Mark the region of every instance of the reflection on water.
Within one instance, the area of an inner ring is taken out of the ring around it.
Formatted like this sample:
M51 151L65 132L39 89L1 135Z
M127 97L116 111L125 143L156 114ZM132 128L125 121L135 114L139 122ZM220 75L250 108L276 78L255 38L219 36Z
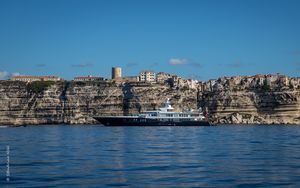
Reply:
M62 186L97 186L111 187L115 186L132 187L212 187L252 186L269 187L277 186L281 187L289 186L296 187L300 185L300 127L296 126L230 126L208 127L111 127L89 126L30 126L23 128L6 128L0 130L0 185L19 187L47 186L51 187ZM5 182L6 158L6 145L10 145L10 182Z

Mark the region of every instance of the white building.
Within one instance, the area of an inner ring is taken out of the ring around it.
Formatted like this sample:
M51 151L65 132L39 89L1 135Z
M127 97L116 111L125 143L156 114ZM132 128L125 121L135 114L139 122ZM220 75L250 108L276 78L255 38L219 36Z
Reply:
M141 73L140 71L139 77L139 81L146 82L156 82L156 76L155 72L151 71L142 71Z

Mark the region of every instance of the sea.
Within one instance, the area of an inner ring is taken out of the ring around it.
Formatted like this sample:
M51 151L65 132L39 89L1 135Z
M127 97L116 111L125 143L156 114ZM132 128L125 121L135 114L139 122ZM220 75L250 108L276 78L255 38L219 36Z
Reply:
M206 127L105 127L97 125L41 125L12 128L0 128L0 187L114 187L300 187L300 126L294 125L225 125Z

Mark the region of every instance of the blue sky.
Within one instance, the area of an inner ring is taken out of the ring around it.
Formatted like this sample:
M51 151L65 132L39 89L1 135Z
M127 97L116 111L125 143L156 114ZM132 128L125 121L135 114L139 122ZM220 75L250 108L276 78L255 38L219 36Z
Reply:
M90 74L107 77L111 77L111 66L122 66L124 75L137 75L139 71L147 69L178 74L186 78L195 78L203 80L225 76L280 73L292 76L300 76L300 1L295 0L175 0L81 0L0 0L0 78L13 73L19 73L23 75L56 75L71 80L74 76Z

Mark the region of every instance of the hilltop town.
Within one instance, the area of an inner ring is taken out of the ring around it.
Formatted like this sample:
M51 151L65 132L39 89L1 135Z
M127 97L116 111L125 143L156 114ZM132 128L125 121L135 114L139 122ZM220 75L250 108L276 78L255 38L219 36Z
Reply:
M248 90L256 90L260 89L266 91L274 91L295 90L300 89L300 77L290 77L278 73L276 74L270 74L264 75L260 74L252 76L241 76L223 77L216 79L211 79L207 81L202 81L191 79L185 79L177 75L163 72L156 72L149 70L142 71L136 76L122 76L122 67L112 67L111 79L104 78L104 77L88 75L89 76L79 76L75 77L72 81L79 82L113 82L119 84L133 83L164 84L168 84L171 88L176 89L182 87L186 87L192 89L197 89L202 92L226 91L227 90L235 91ZM14 76L10 79L13 81L31 82L38 81L53 81L57 82L66 80L62 78L55 76L27 76L23 75L21 76Z

